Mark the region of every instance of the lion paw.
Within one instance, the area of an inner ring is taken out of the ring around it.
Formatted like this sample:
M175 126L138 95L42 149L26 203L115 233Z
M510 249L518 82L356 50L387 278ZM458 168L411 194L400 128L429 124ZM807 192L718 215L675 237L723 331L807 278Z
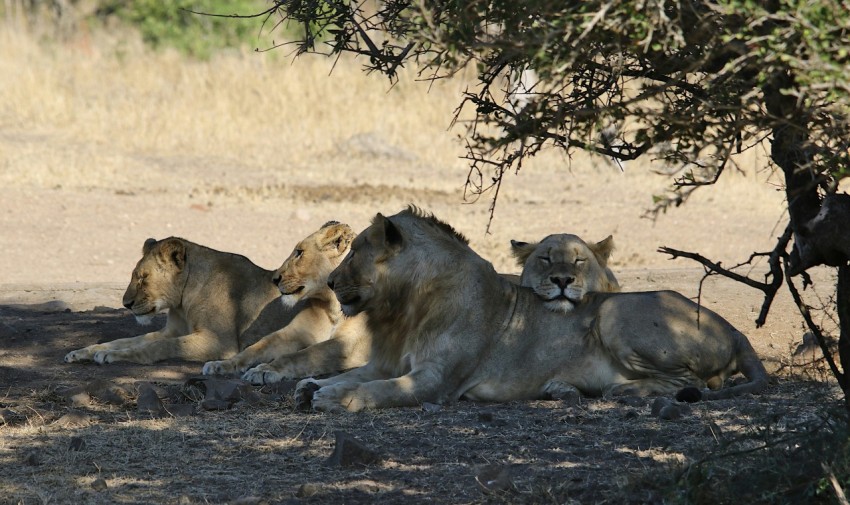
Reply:
M237 368L231 360L225 360L221 361L211 361L207 362L203 365L202 372L203 375L229 375L237 372Z
M358 383L338 383L322 387L313 394L312 404L313 410L328 412L356 412L364 409L368 407L365 401L356 394L359 387Z
M119 360L116 351L101 350L94 353L93 360L94 361L99 364L108 364Z
M242 379L250 382L255 385L261 385L279 382L284 378L280 373L273 369L267 364L264 363L248 370L242 375Z
M311 411L313 396L320 388L315 379L309 378L301 381L297 384L294 395L295 405L295 409L299 411Z

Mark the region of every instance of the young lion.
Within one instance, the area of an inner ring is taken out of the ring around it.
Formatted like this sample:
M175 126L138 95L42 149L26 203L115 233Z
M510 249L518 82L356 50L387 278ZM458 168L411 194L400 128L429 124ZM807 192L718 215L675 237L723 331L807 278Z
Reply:
M243 256L214 250L177 237L170 237L160 241L149 239L144 243L142 259L137 263L122 301L141 324L149 324L156 313L168 312L167 321L163 329L142 335L93 345L68 353L63 360L68 363L92 360L103 365L120 360L146 364L170 358L198 361L231 356L260 337L288 324L307 304L286 309L278 300L280 293L272 280L273 272L259 267Z
M497 274L491 265L469 248L466 240L449 226L413 207L389 218L378 214L371 225L355 238L348 255L328 278L346 315L365 313L372 336L372 353L367 365L328 379L303 379L295 389L296 407L332 411L416 405L421 402L444 403L464 398L480 401L505 401L525 399L574 397L578 395L667 394L689 385L717 384L740 368L751 381L733 392L757 391L766 385L766 373L745 337L714 313L703 308L697 326L694 303L675 293L591 293L568 314L547 309L530 288L517 286Z
M244 372L243 379L258 384L277 382L285 378L296 378L335 372L363 365L368 359L369 341L362 317L344 318L334 293L327 285L327 277L347 253L354 234L349 225L329 221L319 230L300 242L274 275L274 281L280 289L283 304L291 308L300 303L309 303L311 308L303 311L286 327L266 336L228 360L207 362L201 371L206 375Z

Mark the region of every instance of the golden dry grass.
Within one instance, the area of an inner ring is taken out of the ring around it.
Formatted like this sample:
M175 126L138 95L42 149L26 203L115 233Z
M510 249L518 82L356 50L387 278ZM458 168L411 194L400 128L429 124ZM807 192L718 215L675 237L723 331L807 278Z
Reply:
M223 53L209 61L192 61L173 51L152 52L132 36L85 32L64 43L42 43L32 30L7 23L0 31L0 131L17 131L54 136L68 147L51 152L12 152L2 177L5 184L116 186L145 175L133 156L155 152L157 156L238 157L242 163L269 168L289 164L306 164L320 153L327 152L356 133L373 132L391 144L410 151L425 162L437 164L454 163L460 151L456 142L446 131L460 93L460 81L442 81L430 86L408 71L394 88L384 77L365 75L358 60L311 57L292 63L283 50L258 55L247 51Z

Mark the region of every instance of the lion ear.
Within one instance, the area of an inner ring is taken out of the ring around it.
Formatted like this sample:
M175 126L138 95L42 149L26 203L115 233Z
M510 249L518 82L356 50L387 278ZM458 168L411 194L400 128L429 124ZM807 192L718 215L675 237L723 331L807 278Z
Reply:
M596 257L598 262L602 267L606 267L609 259L614 249L613 235L609 235L607 238L595 244L588 246L593 252Z
M148 238L144 243L143 245L142 252L143 256L148 254L156 243L156 239L152 238Z
M184 241L177 238L172 237L162 242L159 250L159 254L163 261L173 263L179 271L184 268L186 261L186 247Z
M540 243L531 243L514 240L511 240L511 245L512 253L517 260L519 266L524 266L527 260Z
M347 224L336 223L325 227L319 242L321 250L335 249L339 255L345 253L348 249L355 236L353 231Z
M403 238L401 232L396 225L395 225L387 218L381 214L379 212L376 217L377 222L379 223L383 230L383 239L386 246L390 249L399 249L403 244Z

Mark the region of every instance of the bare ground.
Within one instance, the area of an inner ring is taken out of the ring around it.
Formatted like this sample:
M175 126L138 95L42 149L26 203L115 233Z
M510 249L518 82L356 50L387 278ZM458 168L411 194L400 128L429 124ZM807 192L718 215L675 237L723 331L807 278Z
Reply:
M88 290L61 289L1 292L0 298L53 299L49 303L0 304L0 384L5 385L0 404L0 496L0 503L400 503L425 501L443 503L521 502L532 503L658 503L685 498L680 478L690 465L731 444L742 444L737 437L772 429L785 434L817 421L825 405L837 402L837 390L821 365L799 366L808 356L792 357L791 342L774 336L788 321L773 321L756 342L775 378L768 392L752 397L692 405L677 419L662 419L652 413L654 398L586 399L574 407L551 401L519 402L501 405L465 403L343 415L294 412L291 382L261 388L198 376L200 363L167 362L153 366L122 364L104 366L62 364L65 352L94 342L135 335L140 328L125 311L100 304L120 297L121 286L100 285ZM697 283L701 272L690 270L633 271L620 278L635 288ZM340 431L360 442L375 458L346 455L334 461L335 434ZM707 280L704 303L711 307L718 292L732 296L724 304L746 304L725 280ZM753 317L753 310L731 311L730 319ZM159 401L143 395L152 386ZM780 299L777 314L788 308L786 300Z

